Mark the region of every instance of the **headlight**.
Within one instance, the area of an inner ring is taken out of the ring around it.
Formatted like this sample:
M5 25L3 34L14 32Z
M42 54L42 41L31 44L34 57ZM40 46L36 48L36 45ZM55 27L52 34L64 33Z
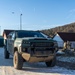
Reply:
M30 44L30 42L28 41L23 41L23 44Z

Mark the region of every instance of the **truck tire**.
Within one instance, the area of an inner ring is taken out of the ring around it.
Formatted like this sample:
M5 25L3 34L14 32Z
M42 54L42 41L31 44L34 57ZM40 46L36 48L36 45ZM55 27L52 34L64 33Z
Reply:
M23 59L21 55L16 51L15 51L13 60L14 68L16 69L20 69L18 70L22 69L23 63Z
M56 57L53 58L53 59L47 62L45 62L48 68L49 67L54 67L56 64Z
M9 59L9 52L7 51L7 47L5 45L4 50L4 57L5 59Z

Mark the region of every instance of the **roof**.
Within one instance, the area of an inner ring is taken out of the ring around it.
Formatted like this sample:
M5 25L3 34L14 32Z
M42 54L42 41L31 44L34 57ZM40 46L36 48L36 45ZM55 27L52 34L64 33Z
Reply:
M4 30L3 33L3 37L5 33L6 35L7 36L10 32L17 31L22 31L20 32L25 31L33 31L31 30Z
M3 33L3 37L5 33L6 35L6 36L11 32L15 30L4 30Z
M75 33L62 32L57 32L57 34L61 37L63 41L75 41Z

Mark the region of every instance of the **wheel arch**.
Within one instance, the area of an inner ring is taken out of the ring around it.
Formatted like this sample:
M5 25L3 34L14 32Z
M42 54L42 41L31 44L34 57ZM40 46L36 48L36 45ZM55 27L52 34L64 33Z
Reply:
M16 50L17 52L18 50L18 48L16 47L14 47L14 54Z

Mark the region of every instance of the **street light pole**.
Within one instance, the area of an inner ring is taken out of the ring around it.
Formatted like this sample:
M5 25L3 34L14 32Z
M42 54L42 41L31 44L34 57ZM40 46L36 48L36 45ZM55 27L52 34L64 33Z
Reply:
M0 36L1 34L1 25L0 27Z
M22 30L22 14L20 14L20 30Z
M22 12L20 15L20 30L22 30ZM14 14L14 12L11 13Z

